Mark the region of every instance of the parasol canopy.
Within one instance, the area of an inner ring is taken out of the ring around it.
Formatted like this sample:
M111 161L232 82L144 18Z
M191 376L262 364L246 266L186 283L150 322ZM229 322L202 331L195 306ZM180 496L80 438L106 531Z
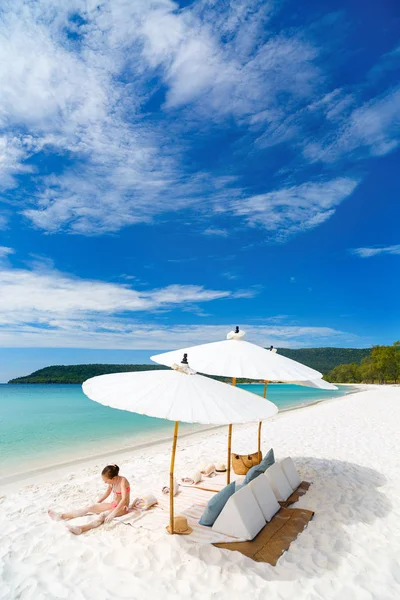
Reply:
M97 376L84 382L82 386L84 392L90 399L110 407L168 420L192 423L220 425L256 421L270 418L279 411L273 403L257 397L246 391L197 374L189 368L186 373L180 366L177 370L131 372Z
M257 345L243 340L244 331L228 333L229 339L190 347L152 356L150 360L169 367L181 360L183 354L189 354L191 367L199 372L217 376L268 380L269 381L301 382L317 380L323 378L321 373L300 363Z
M315 379L317 380L303 381L294 381L290 383L296 384L302 386L310 387L327 390L338 390L339 388L333 384L322 379Z

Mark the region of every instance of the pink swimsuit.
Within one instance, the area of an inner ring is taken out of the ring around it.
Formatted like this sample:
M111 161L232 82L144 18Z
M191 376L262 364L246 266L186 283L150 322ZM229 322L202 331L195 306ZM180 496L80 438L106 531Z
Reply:
M119 503L117 502L116 502L112 504L113 508L115 508L117 507ZM121 495L122 493L123 492L118 492L114 490L113 490L115 495ZM130 487L129 485L126 489L127 492L130 492ZM128 507L126 506L123 508L126 510L128 510Z

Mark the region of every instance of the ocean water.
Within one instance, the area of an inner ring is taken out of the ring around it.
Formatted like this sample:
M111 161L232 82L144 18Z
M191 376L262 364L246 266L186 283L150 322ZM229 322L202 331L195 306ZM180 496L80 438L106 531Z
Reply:
M90 400L82 393L81 385L44 385L36 384L16 385L0 384L0 476L6 476L12 473L19 473L88 456L95 456L104 452L130 447L146 442L171 437L174 423L105 407ZM268 399L275 403L281 410L292 408L343 395L352 391L351 386L343 386L337 391L327 391L286 384L269 384L268 389ZM263 384L240 385L240 387L258 395L263 395ZM182 424L180 428L181 433L199 430L205 426Z

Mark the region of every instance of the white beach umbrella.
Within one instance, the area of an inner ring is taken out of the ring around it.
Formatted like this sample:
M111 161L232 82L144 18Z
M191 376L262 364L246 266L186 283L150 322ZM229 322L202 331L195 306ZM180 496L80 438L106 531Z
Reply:
M296 384L302 386L310 387L327 390L338 390L339 388L333 384L322 379L316 379L318 380L302 381L294 381L290 383Z
M179 421L194 423L219 425L255 421L272 417L279 411L273 403L260 399L254 399L253 395L245 391L197 374L185 364L173 366L175 370L132 372L98 376L85 381L82 386L84 392L90 399L110 407L168 420L175 421L174 438L171 460L170 477L170 530L173 534L173 492L174 464Z
M178 361L182 355L189 353L191 366L199 372L209 375L231 377L234 386L238 377L260 380L264 380L264 399L266 395L266 387L269 381L282 381L326 389L321 373L298 362L278 354L273 348L267 349L242 339L245 333L237 327L235 331L229 332L226 340L199 345L151 356L153 361L166 366L170 366ZM228 438L228 464L227 481L230 481L231 450L230 446L231 426ZM261 434L261 421L258 432L258 452L260 456Z
M194 346L152 356L150 360L169 367L180 360L185 353L189 353L191 367L197 371L208 375L255 379L259 380L292 382L317 380L323 377L321 373L300 363L257 345L243 340L244 331L229 332L227 340Z

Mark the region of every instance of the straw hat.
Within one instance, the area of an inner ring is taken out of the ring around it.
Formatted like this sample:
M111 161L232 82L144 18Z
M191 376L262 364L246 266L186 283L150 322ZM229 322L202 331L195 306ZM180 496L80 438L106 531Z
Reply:
M224 463L217 463L215 466L216 473L217 472L226 472L226 467Z
M182 516L176 516L175 518L174 516L173 527L173 533L176 534L181 534L183 535L192 533L193 529L188 525L187 518ZM169 524L166 528L169 534L171 531Z

